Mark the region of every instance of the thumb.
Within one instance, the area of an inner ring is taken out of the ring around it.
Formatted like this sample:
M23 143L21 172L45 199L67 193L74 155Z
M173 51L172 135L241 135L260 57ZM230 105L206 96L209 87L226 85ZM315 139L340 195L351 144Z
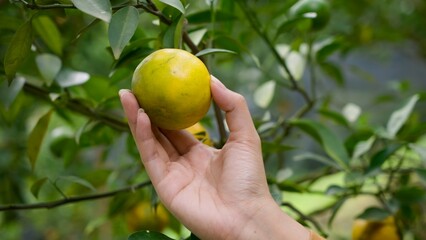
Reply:
M211 75L211 88L213 99L219 107L221 109L225 112L226 116L226 121L228 125L231 135L243 135L249 138L258 138L258 135L254 126L245 98L241 95L228 89L215 77Z

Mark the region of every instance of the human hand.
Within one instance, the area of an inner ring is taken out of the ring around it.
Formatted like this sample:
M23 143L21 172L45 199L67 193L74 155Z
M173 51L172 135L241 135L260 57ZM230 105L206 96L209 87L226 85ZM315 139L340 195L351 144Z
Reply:
M212 76L211 83L211 89L213 98L216 103L226 114L226 119L230 132L227 142L222 149L216 149L205 145L196 140L192 135L183 130L176 131L159 129L151 124L149 118L140 108L134 95L128 90L120 90L120 97L133 135L145 167L162 203L189 229L202 239L276 239L308 239L309 232L295 221L282 212L270 195L266 179L262 157L260 139L253 124L245 99L240 95L227 89L220 81Z

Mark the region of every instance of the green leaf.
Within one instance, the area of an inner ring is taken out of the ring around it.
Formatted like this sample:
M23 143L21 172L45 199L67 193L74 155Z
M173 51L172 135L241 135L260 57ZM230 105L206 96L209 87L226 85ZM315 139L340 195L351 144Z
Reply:
M6 75L10 85L16 73L19 68L27 58L30 52L33 38L33 31L32 27L31 20L29 20L19 27L12 39L8 48L5 55L4 62L4 67Z
M42 178L36 181L31 187L31 189L30 189L32 194L37 198L38 198L38 195L41 188L48 179L49 178L45 177L43 178Z
M7 81L4 81L0 83L0 102L4 105L6 109L8 109L14 101L22 89L25 83L25 79L23 77L19 76L17 77L16 77L14 81L9 85Z
M43 41L49 48L54 53L58 55L62 55L62 49L63 45L61 35L58 29L55 24L48 16L44 15L39 15L41 16L34 17L32 22L33 26L34 29Z
M110 22L112 13L111 4L109 0L71 0L72 2L75 6L77 8L83 12L90 15L102 20L106 22Z
M170 238L163 234L158 232L150 231L146 230L148 231L141 231L133 233L128 237L128 240L172 240L174 239Z
M183 14L185 14L185 9L183 5L180 0L160 0L160 2L164 3L178 10Z
M205 49L204 49L198 52L196 55L198 57L210 54L219 53L227 53L236 54L236 52L229 50L225 49L213 48L207 48Z
M311 160L319 162L328 166L330 166L337 169L342 169L341 166L331 159L317 154L306 152L295 156L294 157L294 161L300 161Z
M367 140L358 142L355 146L354 149L352 156L352 159L356 159L358 158L370 150L373 145L373 144L375 141L375 136L373 136L368 139Z
M381 167L385 161L389 159L401 146L402 145L396 144L392 145L388 145L383 149L375 154L374 155L371 159L370 163L366 172L366 174L370 176L376 174L380 171Z
M79 184L88 188L89 189L93 190L91 191L96 191L96 189L91 183L84 179L74 176L59 176L56 181L61 180L63 180Z
M370 207L366 209L364 209L366 210L355 218L359 218L372 221L381 221L390 216L391 214L391 213L383 209L375 207Z
M399 189L394 193L394 197L400 202L404 204L411 204L423 202L426 200L426 191L424 188L416 186L407 186Z
M347 120L341 113L328 109L320 109L319 112L322 116L329 118L335 122L346 127L349 127L349 124Z
M426 184L426 169L420 168L415 170L416 174L417 174L424 184Z
M205 28L201 28L201 29L194 31L193 31L188 34L193 43L197 46L199 45L204 36L207 32L208 30Z
M177 49L181 48L182 38L182 29L185 17L182 13L179 17L174 20L170 26L168 26L164 34L163 39L163 48L177 48Z
M29 135L27 145L27 154L32 168L34 171L35 166L41 146L45 135L47 131L50 120L52 114L52 110L50 110L50 111L40 118L35 126Z
M50 86L59 72L62 66L62 62L60 58L56 56L51 54L46 53L44 54L37 55L36 59L36 63L40 73L46 81L47 85L49 85Z
M211 13L212 15L212 11L209 9L190 14L187 17L188 22L193 25L196 24L210 24L212 18ZM237 19L235 15L218 10L216 10L215 13L215 21L218 22L230 21L235 20Z
M316 60L319 62L323 62L332 54L341 48L342 44L340 39L332 38L333 39L328 39L322 42L321 46L320 47L316 53Z
M340 86L344 84L344 78L341 70L338 65L331 62L329 62L323 61L325 62L321 62L319 65L324 73L325 73L335 81Z
M340 186L336 185L330 185L327 189L325 193L327 195L339 195L345 193L346 189Z
M275 153L287 151L294 149L296 147L292 146L286 145L279 143L272 142L262 141L262 151L266 153Z
M262 108L267 108L271 102L273 98L275 91L276 83L273 79L264 83L257 87L254 93L253 99L256 105Z
M348 170L349 157L347 151L344 146L342 140L340 139L331 131L325 126L320 123L311 120L301 119L291 120L289 123L297 127L298 127L313 137L316 141L320 143L326 153L343 169Z
M127 45L134 34L138 26L139 20L139 15L138 11L135 7L129 6L130 7L125 7L117 11L112 17L108 30L109 40L113 53L115 59L119 59L121 53L126 45Z
M413 95L405 105L401 108L393 112L387 124L386 128L391 138L395 137L397 133L404 124L408 118L412 111L415 105L419 98L419 96L417 95Z
M61 70L57 76L56 80L59 85L60 86L64 88L83 84L89 80L90 76L88 73L84 72L75 71L71 69L67 68L65 68Z

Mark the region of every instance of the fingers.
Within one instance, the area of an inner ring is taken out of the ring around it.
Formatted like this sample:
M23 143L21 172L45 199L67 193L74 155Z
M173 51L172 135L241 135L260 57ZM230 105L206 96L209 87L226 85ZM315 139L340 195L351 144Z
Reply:
M135 130L137 118L137 113L139 108L140 108L138 103L135 97L130 91L131 90L123 89L119 91L119 94L120 98L126 117L127 115L129 126L134 137L135 135Z
M164 176L166 169L166 163L169 158L169 153L172 152L171 148L171 144L166 142L166 138L158 133L158 140L152 129L150 121L148 117L139 106L138 102L132 93L128 90L120 90L119 95L126 115L128 119L128 123L137 146L143 163L149 174L153 182L157 181ZM165 148L169 149L167 152Z
M243 96L228 89L216 78L213 76L211 76L211 89L213 98L216 103L226 114L226 120L231 133L232 134L245 135L250 138L257 138L258 136L255 128L246 102Z
M181 155L183 155L190 151L190 149L198 144L200 144L200 142L188 132L184 130L178 130L180 131L172 130L162 130L162 131L168 139L178 152Z

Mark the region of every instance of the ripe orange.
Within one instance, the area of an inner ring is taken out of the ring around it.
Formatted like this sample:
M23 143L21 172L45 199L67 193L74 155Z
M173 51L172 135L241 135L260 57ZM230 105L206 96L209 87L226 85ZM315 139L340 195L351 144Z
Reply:
M192 134L196 139L205 144L209 146L213 146L213 143L207 131L202 124L198 122L198 123L195 124L188 128L185 129Z
M137 204L132 208L131 208L126 212L125 217L127 225L130 231L135 232L133 231L143 230L162 231L169 223L170 219L169 214L163 205L159 204L157 207L151 206L150 202L144 201Z
M389 217L382 221L370 221L362 219L356 219L353 224L352 229L352 240L400 240L395 221L393 217Z
M132 90L140 105L145 111L150 118L152 123L161 128L171 130L184 129L198 122L207 112L210 106L211 99L210 84L210 75L204 63L197 57L186 51L178 49L162 49L154 52L145 58L134 71L132 82Z

